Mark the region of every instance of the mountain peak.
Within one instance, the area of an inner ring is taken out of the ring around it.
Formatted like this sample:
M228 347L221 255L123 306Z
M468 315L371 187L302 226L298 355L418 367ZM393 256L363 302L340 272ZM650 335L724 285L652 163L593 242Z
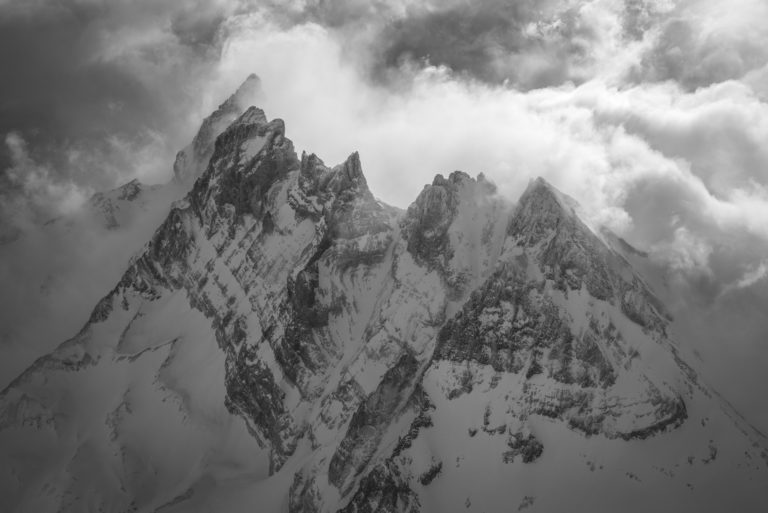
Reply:
M408 244L407 249L419 262L427 264L430 268L439 269L456 290L462 290L463 286L479 276L486 265L495 259L495 240L502 239L502 232L496 233L497 225L503 232L503 224L495 222L507 217L501 213L507 208L504 200L496 195L496 186L481 175L476 179L461 171L454 171L446 178L441 174L436 175L431 185L426 185L412 205L408 208L403 224L403 232Z
M554 207L558 207L565 212L571 214L575 214L575 208L578 204L574 199L566 195L560 191L543 177L540 176L530 180L526 189L520 199L520 204L526 203L532 200L539 201L543 201Z
M533 244L540 240L550 231L555 229L564 221L575 222L580 219L576 213L577 202L559 191L542 177L530 180L528 186L519 199L515 214L509 226L509 233L524 233L528 235L528 243Z
M260 78L256 74L251 73L231 96L227 100L224 105L231 104L237 104L241 109L257 100L262 93L261 82Z
M476 182L471 176L466 173L462 171L457 170L452 172L451 172L447 179L441 174L437 174L433 179L432 186L457 185L466 182Z
M209 116L202 123L191 144L179 152L173 165L174 181L181 183L190 183L202 174L212 155L216 139L222 133L245 112L249 112L251 117L245 119L244 122L253 122L259 119L267 120L262 110L250 106L261 97L261 81L255 74L251 74L246 79L230 97L226 100Z
M229 160L234 159L241 164L245 164L257 156L262 150L271 148L273 144L281 144L285 131L285 124L283 120L278 118L269 121L262 109L251 106L236 119L217 138L214 146L215 148L211 158L212 162L222 158Z
M268 123L268 120L263 110L254 106L250 106L232 125L259 125ZM277 119L274 121L278 121L284 125L282 120Z
M367 181L362 170L359 153L355 151L342 163L330 168L315 154L303 153L301 159L301 179L302 187L305 193L322 195L326 193L339 194L345 192L370 194Z
M338 191L349 190L353 189L363 191L368 191L368 185L362 170L362 166L360 160L359 153L355 151L341 164L333 168L333 172L337 175L338 183L337 187Z

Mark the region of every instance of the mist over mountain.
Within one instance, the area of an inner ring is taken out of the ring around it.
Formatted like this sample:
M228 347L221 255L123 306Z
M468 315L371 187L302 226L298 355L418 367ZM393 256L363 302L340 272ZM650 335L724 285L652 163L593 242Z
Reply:
M768 181L768 6L761 0L621 0L324 2L202 1L0 0L0 245L0 494L14 511L192 511L257 509L267 511L731 510L761 511L768 416L764 398L768 360Z
M358 152L332 167L313 154L298 155L282 121L243 101L259 94L259 78L252 76L204 122L191 144L178 153L171 183L148 188L135 181L91 199L82 215L125 238L124 271L94 306L85 325L14 378L0 393L0 447L4 462L0 490L13 511L252 511L502 511L510 508L644 511L663 508L682 511L756 510L766 499L768 439L699 376L692 346L676 340L676 324L650 284L659 279L644 262L648 256L605 229L597 229L581 217L579 204L541 178L533 179L517 201L509 201L492 181L458 171L434 177L405 211L379 201L369 188ZM52 232L74 230L80 218L58 220L45 228ZM126 224L130 217L155 221L152 234Z

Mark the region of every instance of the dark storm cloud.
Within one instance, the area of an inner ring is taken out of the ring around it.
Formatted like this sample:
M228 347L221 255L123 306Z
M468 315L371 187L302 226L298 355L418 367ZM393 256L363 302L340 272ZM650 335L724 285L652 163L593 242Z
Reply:
M580 83L592 76L595 55L590 51L601 35L589 15L588 2L576 3L563 0L462 1L403 0L399 2L349 0L335 1L316 0L303 2L298 5L273 3L265 10L283 28L305 23L315 23L339 34L348 53L358 58L360 67L368 72L375 83L389 85L426 66L444 66L457 74L494 85L507 81L509 85L524 90L562 84L568 81ZM651 9L639 0L626 0L636 5L630 29L635 31L644 30L649 23Z
M174 2L80 1L24 1L0 2L0 69L4 70L0 86L0 207L6 224L11 210L18 218L20 209L37 221L56 214L55 197L45 197L46 187L34 187L30 181L45 179L51 187L81 187L86 192L109 188L142 172L150 174L147 168L168 161L189 135L186 117L199 93L196 86L218 56L217 35L224 17L224 6L195 1Z
M450 2L422 10L412 9L408 16L388 24L382 31L374 46L376 57L374 72L381 75L406 63L441 65L484 82L499 83L506 81L523 90L561 84L566 81L582 82L589 73L586 69L591 63L589 48L597 36L590 24L585 22L577 8L565 6L564 2L521 0L516 2Z
M316 0L306 3L299 17L294 21L313 21L323 26L333 28L339 28L358 23L366 24L376 21L381 22L396 16L391 4L385 1L346 0L338 1Z
M26 13L5 13L0 18L0 65L4 71L4 77L0 84L0 131L4 134L10 131L21 132L32 144L63 141L67 139L90 138L109 133L130 131L134 127L156 124L162 108L136 80L133 76L120 69L116 63L92 61L85 30L98 18L98 12L92 8L80 8L73 6L54 9L42 9L34 15ZM115 115L114 110L117 105L131 106L121 116ZM4 157L9 158L8 149L3 148Z

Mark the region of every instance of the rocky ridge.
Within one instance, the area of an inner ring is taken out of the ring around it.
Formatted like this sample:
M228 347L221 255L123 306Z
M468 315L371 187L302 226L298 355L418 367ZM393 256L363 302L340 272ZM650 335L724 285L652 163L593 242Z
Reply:
M707 493L690 495L686 482L709 483L711 473L701 457L701 475L677 469L679 455L659 448L682 431L690 440L676 451L707 451L724 430L731 435L719 445L720 462L739 476L767 476L760 437L730 417L681 358L667 332L668 316L641 276L577 216L572 201L543 180L534 180L515 205L498 196L492 182L460 172L436 176L405 212L382 204L370 192L356 152L338 166L328 167L316 155L297 155L280 119L270 120L255 106L234 116L236 101L231 99L206 121L191 146L181 152L174 169L181 182L197 177L188 195L176 204L112 291L99 302L82 330L15 380L1 395L0 443L8 444L23 431L36 440L60 440L55 462L30 469L17 463L10 479L45 487L54 509L79 511L86 501L107 510L188 511L208 493L210 454L200 455L193 474L143 453L140 444L123 439L136 429L176 447L154 420L135 427L143 403L173 414L178 431L203 430L212 417L195 400L199 385L184 370L195 351L220 354L195 377L220 383L220 401L232 419L241 419L258 448L243 442L264 465L254 482L272 483L291 511L498 511L511 498L541 492L523 478L554 465L553 455L591 446L610 466L610 450L644 451L644 443L659 453L660 474L679 472L686 481L655 484L686 504L708 504ZM116 367L124 376L110 395L94 399L87 415L75 390ZM111 467L115 482L84 483L86 461ZM632 473L651 471L641 456L630 457ZM30 486L12 494L17 505L30 504ZM743 479L743 495L758 498L762 492ZM491 468L497 477L483 482L472 475ZM514 491L495 485L499 479L523 483ZM553 508L552 497L538 499L534 507Z

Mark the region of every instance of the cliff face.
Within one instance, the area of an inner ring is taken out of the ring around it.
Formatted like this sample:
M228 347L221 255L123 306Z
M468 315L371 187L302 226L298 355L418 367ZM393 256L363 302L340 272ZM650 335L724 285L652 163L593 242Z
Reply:
M516 506L551 511L573 504L559 489L583 495L583 509L709 506L765 498L766 458L752 432L700 382L667 336L668 316L640 275L577 216L573 201L539 178L514 205L499 197L490 182L458 172L436 177L405 212L379 203L368 188L357 153L333 168L314 155L296 155L282 120L270 120L253 106L232 119L213 144L204 144L231 113L226 103L206 122L194 142L177 161L177 177L200 175L185 198L177 203L79 333L30 368L1 393L0 446L10 461L2 477L2 492L20 510L194 511L210 508L269 511L503 511ZM642 479L652 492L636 502L625 502ZM729 477L712 485L725 470Z

